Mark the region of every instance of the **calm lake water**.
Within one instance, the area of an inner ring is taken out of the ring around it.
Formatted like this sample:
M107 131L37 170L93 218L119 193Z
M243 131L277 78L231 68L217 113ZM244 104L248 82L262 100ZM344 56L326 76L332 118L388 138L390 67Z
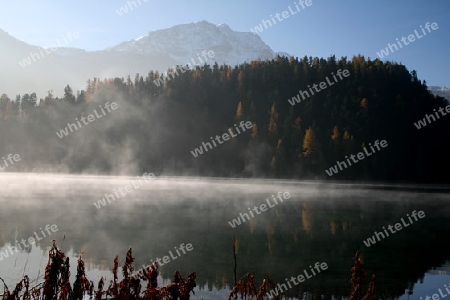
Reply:
M284 283L284 279L298 276L317 262L327 264L328 269L289 289L287 295L298 298L322 295L327 299L347 297L349 293L350 270L355 252L360 249L366 271L377 274L376 294L383 298L420 299L437 293L450 283L450 253L448 241L450 237L450 188L425 188L415 185L366 185L274 180L257 180L190 178L155 178L144 183L135 177L121 177L27 174L1 174L0 180L0 253L7 253L0 262L0 275L11 289L27 273L34 283L41 283L52 239L57 240L57 245L71 257L72 277L76 274L76 259L82 252L89 280L96 282L104 275L109 283L114 256L118 254L122 266L127 249L132 246L136 270L156 259L168 256L170 261L161 267L160 283L168 283L174 270L179 270L184 277L193 271L197 272L196 295L191 299L226 299L233 276L232 236L237 238L237 271L239 278L248 271L254 271L258 286L264 275L269 275L275 282ZM388 226L402 222L401 217L409 225L368 247L363 242ZM249 213L248 209L266 203L268 208L234 228L228 224L242 213ZM35 231L41 239L32 245L12 254L8 247L34 236ZM121 187L126 194L98 209L93 205L107 194L119 193ZM288 192L291 197L275 205L271 197L279 192ZM407 217L414 211L424 211L424 218L409 223ZM47 224L57 226L58 230L50 234L44 229ZM181 244L192 244L192 249L183 253L180 249Z

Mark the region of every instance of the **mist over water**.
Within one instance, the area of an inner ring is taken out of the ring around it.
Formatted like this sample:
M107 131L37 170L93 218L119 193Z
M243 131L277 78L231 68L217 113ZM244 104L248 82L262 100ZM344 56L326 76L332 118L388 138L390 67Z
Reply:
M0 262L0 276L11 286L20 280L24 273L35 279L43 274L52 238L71 257L71 267L76 267L76 258L82 252L85 259L88 278L95 281L102 276L112 279L110 271L115 255L119 255L119 266L123 263L126 251L132 246L136 270L177 248L182 244L192 243L193 250L179 256L161 267L161 281L170 279L173 271L178 270L184 275L196 270L198 286L227 291L233 280L231 240L234 235L238 241L238 277L253 269L258 281L267 274L280 283L285 277L296 276L316 262L326 262L330 269L289 292L292 296L304 291L319 289L321 294L348 295L349 270L352 264L351 258L356 250L361 250L365 261L365 267L380 278L380 285L399 296L405 292L401 288L420 280L429 269L443 265L450 257L445 251L445 236L450 229L443 220L450 215L450 211L445 204L449 199L448 188L392 185L337 184L307 181L164 177L157 177L139 186L139 178L124 176L105 176L7 173L0 176L0 182L4 189L0 190L0 216L2 223L0 230L0 253L16 240L27 239L46 225L57 224L58 231ZM395 223L414 210L427 213L424 219L368 248L362 242L384 227ZM260 206L279 192L289 192L290 198L233 228L227 223L254 206ZM139 187L98 209L92 204L119 189L133 183ZM417 259L415 265L409 262L412 256ZM434 245L432 253L429 244Z

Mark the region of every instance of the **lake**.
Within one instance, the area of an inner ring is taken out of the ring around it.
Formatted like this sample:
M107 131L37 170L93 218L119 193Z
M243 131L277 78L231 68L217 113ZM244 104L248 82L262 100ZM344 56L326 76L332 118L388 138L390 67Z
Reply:
M309 181L161 177L147 180L138 177L4 173L0 175L0 274L11 291L24 274L28 274L33 284L41 282L48 258L48 250L54 238L59 247L71 258L72 279L76 273L76 260L80 253L85 260L88 278L96 283L103 275L108 283L112 278L111 270L115 256L119 255L119 266L123 264L126 251L131 245L135 259L135 272L158 258L163 264L159 279L161 283L168 283L176 269L185 277L191 272L197 272L196 294L190 299L225 299L233 282L233 262L232 239L237 239L237 274L240 279L248 271L254 271L257 286L266 274L277 283L286 283L285 278L297 277L306 271L311 277L288 289L286 294L292 297L309 299L321 295L328 299L349 297L350 273L355 252L360 251L368 281L373 272L377 276L375 290L377 295L384 298L417 299L436 294L450 283L450 257L449 244L450 224L449 187L407 185L332 183ZM327 268L311 276L311 269L317 263L326 263ZM373 237L376 230L379 234L373 244L367 246L367 239ZM97 204L107 193L111 203ZM401 223L402 230L387 227ZM17 252L12 250L16 240L20 247ZM416 217L419 211L423 211L422 217Z

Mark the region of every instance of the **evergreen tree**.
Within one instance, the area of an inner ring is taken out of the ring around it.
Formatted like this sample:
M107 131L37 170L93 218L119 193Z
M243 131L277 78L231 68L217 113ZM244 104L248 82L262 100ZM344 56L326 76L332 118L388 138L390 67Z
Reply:
M64 88L64 94L63 101L70 104L75 104L76 100L76 97L74 96L72 88L68 85Z

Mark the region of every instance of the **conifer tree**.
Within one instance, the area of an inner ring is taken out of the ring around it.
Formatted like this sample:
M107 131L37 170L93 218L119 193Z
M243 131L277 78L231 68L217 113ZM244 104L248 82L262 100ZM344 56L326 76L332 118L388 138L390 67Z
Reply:
M303 142L303 156L306 158L312 158L318 154L319 150L317 141L313 129L310 127L308 127L305 132L305 134Z
M236 117L235 115L236 120L241 120L243 115L243 111L242 102L239 102L238 105L236 112Z
M270 135L275 136L277 135L278 131L278 126L277 124L279 115L276 108L276 103L274 102L271 107L270 112L270 119L268 129Z
M258 136L258 128L257 124L253 124L251 135L251 139L256 139Z

